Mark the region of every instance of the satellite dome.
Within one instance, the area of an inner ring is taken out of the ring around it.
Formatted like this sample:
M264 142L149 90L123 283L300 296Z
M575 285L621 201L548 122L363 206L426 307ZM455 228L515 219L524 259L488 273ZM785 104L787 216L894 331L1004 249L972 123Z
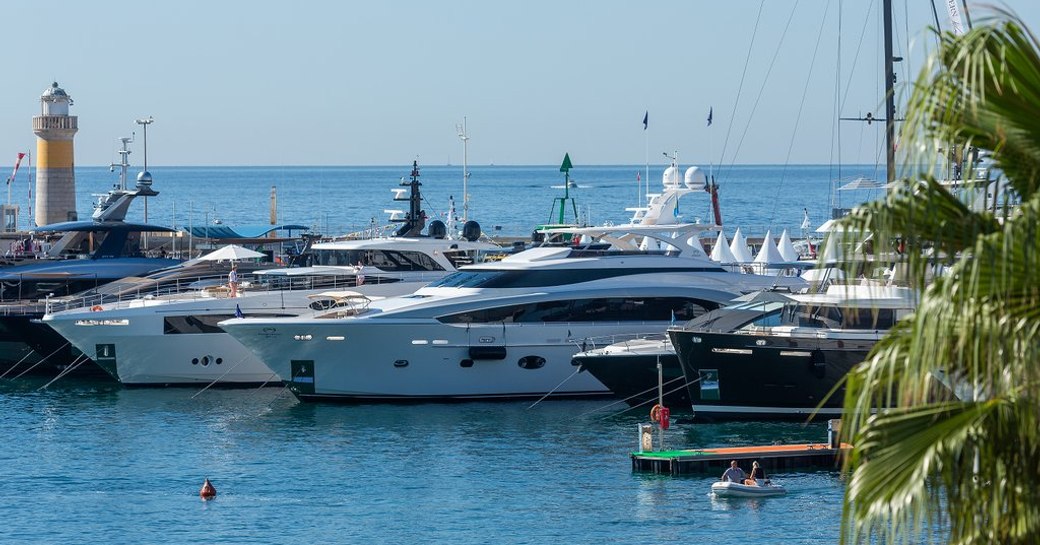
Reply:
M68 98L66 91L59 87L58 82L53 82L51 87L47 88L42 94L43 97L61 97Z
M137 176L137 186L151 186L153 182L152 175L147 171L142 171Z
M684 177L684 184L689 189L704 189L707 185L707 179L705 174L699 167L691 166L686 171Z

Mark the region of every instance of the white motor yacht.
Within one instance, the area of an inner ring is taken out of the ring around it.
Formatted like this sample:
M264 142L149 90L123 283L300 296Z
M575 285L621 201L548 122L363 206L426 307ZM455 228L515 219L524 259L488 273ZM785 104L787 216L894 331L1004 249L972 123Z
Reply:
M89 301L77 308L47 314L43 320L125 385L248 384L279 383L281 379L251 353L217 326L218 322L237 316L264 317L288 317L311 311L312 307L324 308L321 300L315 301L313 296L331 290L350 290L375 298L406 294L455 271L458 265L481 260L487 252L498 253L503 250L495 244L475 240L480 228L470 228L470 238L456 239L446 238L443 224L430 223L431 236L419 236L423 214L419 208L417 169L413 171L412 196L396 200L410 200L412 205L397 236L315 243L309 251L310 267L274 269L241 276L237 297L231 297L226 285L201 283L182 289L153 289L130 298L97 303Z
M290 389L301 399L379 400L533 398L549 395L567 397L610 394L603 384L571 363L571 357L597 340L643 333L660 333L672 322L689 320L745 292L779 284L799 288L805 283L797 278L755 276L729 272L706 256L697 235L718 228L713 225L669 223L662 221L611 226L554 228L551 233L572 244L538 247L505 257L501 261L469 266L410 295L370 301L365 305L334 309L291 318L243 318L221 322L220 327L239 340L289 383ZM665 178L665 193L690 192ZM638 210L639 217L667 218L657 210ZM663 196L654 200L671 208L675 199Z

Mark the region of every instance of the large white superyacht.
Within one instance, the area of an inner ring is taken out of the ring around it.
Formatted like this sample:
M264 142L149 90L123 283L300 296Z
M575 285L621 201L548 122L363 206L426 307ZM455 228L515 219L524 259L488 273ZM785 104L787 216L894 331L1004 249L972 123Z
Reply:
M220 329L216 323L237 316L272 317L292 316L330 304L336 298L317 295L327 292L334 296L345 290L375 298L405 294L455 271L458 265L479 260L484 253L502 251L496 244L476 240L480 230L474 223L464 230L469 237L458 239L446 238L444 223L431 221L429 236L421 236L425 215L420 208L418 165L413 165L411 181L401 183L412 190L395 190L395 200L409 200L410 210L398 222L403 224L393 236L314 243L307 254L312 266L266 270L241 275L237 296L231 298L226 284L177 282L188 289L172 289L168 284L116 300L86 301L81 307L47 314L43 320L120 381L128 385L246 384L279 383L281 379L244 347Z
M564 234L573 244L532 248L497 261L468 266L410 295L370 301L356 296L336 307L291 318L247 318L224 321L219 324L286 380L299 399L388 400L535 398L547 395L573 397L610 393L599 381L571 364L572 354L616 336L663 331L671 322L689 320L745 292L776 285L803 286L799 278L759 276L729 272L707 257L697 236L717 225L669 222L676 198L699 189L705 178L695 168L686 175L686 188L678 183L678 171L671 167L664 180L664 192L653 196L649 207L637 210L633 223L618 226L553 228L552 235Z

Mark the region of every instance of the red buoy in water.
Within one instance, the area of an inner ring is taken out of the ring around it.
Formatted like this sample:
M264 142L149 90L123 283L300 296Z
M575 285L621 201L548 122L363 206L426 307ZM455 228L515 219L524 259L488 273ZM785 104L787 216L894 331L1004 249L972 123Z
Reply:
M216 497L216 489L206 477L204 483L199 492L200 498L204 500L210 500Z

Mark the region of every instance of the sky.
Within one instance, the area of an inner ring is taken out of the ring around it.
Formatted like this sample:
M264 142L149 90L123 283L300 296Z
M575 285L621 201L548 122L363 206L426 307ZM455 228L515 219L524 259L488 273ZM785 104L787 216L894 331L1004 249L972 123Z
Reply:
M137 132L132 163L141 163L141 130L133 120L153 116L148 145L149 165L401 165L418 158L423 164L462 164L464 150L456 126L466 120L469 164L556 165L567 152L575 164L666 164L663 154L677 152L683 164L875 164L882 148L880 125L834 121L839 117L880 116L881 0L700 0L644 1L463 0L361 2L348 0L143 2L133 1L14 0L5 4L4 56L8 64L0 91L0 169L13 162L16 151L36 150L30 119L39 113L39 95L56 80L75 100L70 113L79 117L75 143L76 165L107 165L117 159L118 138ZM924 51L935 43L927 28L935 23L927 0L893 0L900 83L911 80L921 68ZM1040 33L1040 1L1012 0L1007 3L1035 31ZM941 25L948 26L943 0L937 0ZM969 3L973 20L981 17L982 7Z

